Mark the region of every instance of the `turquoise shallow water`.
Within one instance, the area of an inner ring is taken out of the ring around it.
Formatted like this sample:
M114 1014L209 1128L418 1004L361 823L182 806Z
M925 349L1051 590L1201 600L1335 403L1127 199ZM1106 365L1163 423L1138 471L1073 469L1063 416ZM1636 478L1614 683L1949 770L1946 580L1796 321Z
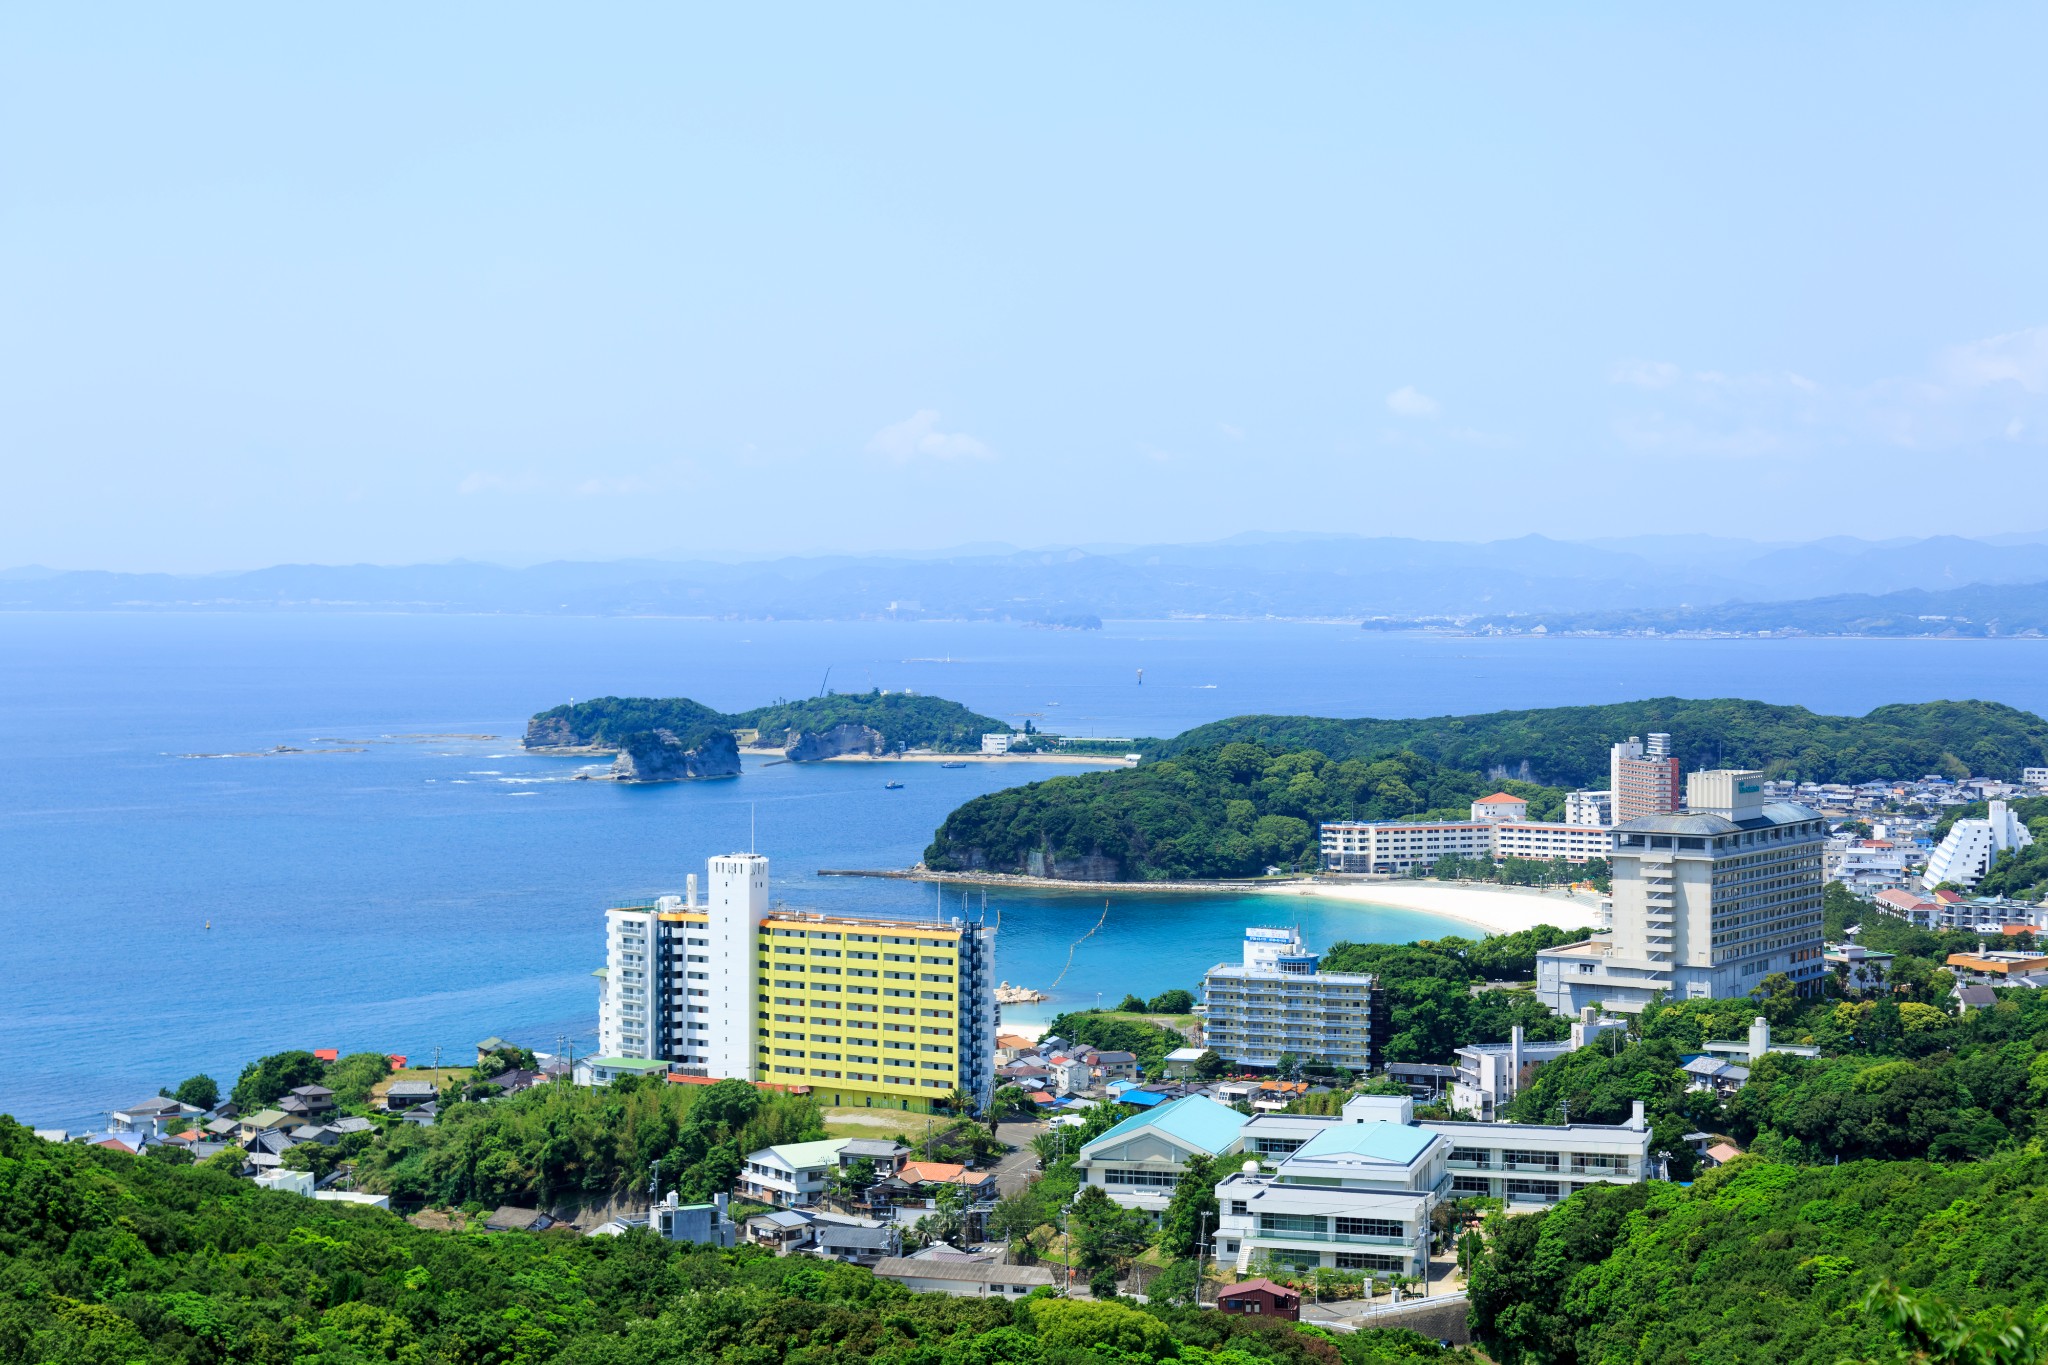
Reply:
M1416 715L1663 694L1745 695L1858 712L1883 701L1980 695L2042 710L2048 698L2043 648L2028 642L1713 642L1461 640L1276 623L1114 623L1102 632L1061 633L992 626L701 622L493 617L0 615L0 999L0 1113L72 1127L201 1069L225 1080L250 1055L291 1046L458 1054L490 1032L548 1048L564 1035L591 1042L601 907L680 888L683 874L753 838L774 860L777 896L818 909L923 914L939 909L931 885L812 876L819 867L894 867L913 862L946 812L972 795L1060 769L906 764L899 792L855 764L763 767L734 782L634 789L568 780L584 760L525 756L516 743L526 714L575 695L685 693L727 708L816 691L827 667L837 687L910 686L1077 734L1159 734L1247 710ZM1104 911L1102 896L1030 893L989 898L1002 923L998 974L1060 997L1014 1017L1194 983L1254 918L1297 915L1310 940L1398 939L1455 930L1452 922L1412 912L1229 896L1113 896L1101 931L1068 954ZM362 752L196 760L183 753L256 751L280 744ZM406 738L491 733L496 740Z

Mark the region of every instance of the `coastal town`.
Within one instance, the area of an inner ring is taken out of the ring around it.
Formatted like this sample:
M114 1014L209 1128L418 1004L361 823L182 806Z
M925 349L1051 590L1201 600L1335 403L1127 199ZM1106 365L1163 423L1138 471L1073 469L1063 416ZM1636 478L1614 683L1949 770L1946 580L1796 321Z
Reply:
M911 1292L986 1298L1132 1296L1355 1329L1409 1325L1460 1342L1489 1214L1538 1214L1592 1190L1691 1177L1741 1159L1755 1125L1733 1121L1756 1077L1823 1056L1814 1008L1859 1019L1879 1001L1916 1027L1956 1028L2015 988L2048 987L2040 901L1972 892L2033 843L2048 774L1840 784L1776 781L1755 769L1683 770L1667 733L1612 744L1608 788L1571 790L1559 821L1530 820L1530 799L1502 790L1473 799L1467 820L1326 821L1318 831L1319 868L1290 888L1365 899L1515 861L1574 869L1561 926L1516 928L1476 942L1514 960L1519 977L1436 984L1484 1021L1425 1045L1402 1023L1416 987L1354 945L1312 946L1294 928L1258 923L1193 988L1060 1015L1049 1029L1003 1022L1002 1007L1044 997L998 977L999 926L981 917L895 919L799 911L772 894L770 859L755 853L715 856L675 894L603 911L596 1051L577 1057L483 1039L470 1067L417 1067L405 1056L317 1049L252 1062L228 1096L205 1076L110 1112L101 1130L38 1130L43 1140L230 1171L269 1191L401 1213L420 1228L659 1239L856 1265ZM729 1168L654 1166L645 1183L552 1198L444 1201L406 1175L408 1147L440 1141L437 1126L574 1095L621 1097L683 1114L738 1103L723 1131L737 1144L764 1112L784 1114L791 1137L733 1150ZM1683 1009L1699 1012L1671 1057L1678 1083L1666 1100L1570 1104L1546 1093L1547 1078L1659 1044L1657 1027ZM1940 943L1938 965L1881 945ZM1466 888L1508 902L1524 892Z

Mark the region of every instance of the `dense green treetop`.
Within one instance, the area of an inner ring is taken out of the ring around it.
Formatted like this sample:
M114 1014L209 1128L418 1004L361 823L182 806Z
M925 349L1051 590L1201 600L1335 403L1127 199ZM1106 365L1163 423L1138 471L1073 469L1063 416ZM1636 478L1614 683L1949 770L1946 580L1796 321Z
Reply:
M732 1361L805 1365L1103 1365L1105 1360L1196 1365L1361 1365L1400 1360L1469 1360L1406 1333L1364 1332L1340 1341L1314 1328L1200 1310L1143 1311L1125 1302L1085 1303L1035 1296L1022 1302L908 1293L861 1268L748 1248L724 1252L632 1231L618 1237L433 1232L388 1213L260 1189L223 1169L46 1142L0 1117L0 1360L90 1365L369 1365L711 1365Z
M1563 787L1606 787L1609 746L1634 735L1668 731L1685 768L1756 767L1776 777L1831 782L1900 779L1936 773L2018 778L2023 767L2041 765L2048 750L2048 719L2001 704L1975 700L1881 706L1864 717L1824 716L1800 707L1733 699L1659 698L1627 703L1410 719L1333 719L1293 716L1243 716L1197 727L1171 739L1145 743L1146 756L1163 758L1244 740L1285 749L1312 748L1336 759L1366 758L1405 749L1453 769L1521 773L1523 763L1534 780Z
M1035 854L1055 866L1092 858L1118 878L1142 880L1259 875L1269 864L1291 869L1314 867L1318 858L1317 823L1341 819L1388 820L1429 814L1465 820L1472 800L1503 788L1530 800L1532 814L1555 817L1562 811L1562 792L1521 783L1495 783L1408 753L1338 762L1312 750L1285 752L1253 743L1233 743L1131 768L1050 779L977 797L950 814L924 856L927 866L943 870L1029 871Z
M1527 931L1472 940L1455 937L1405 944L1334 944L1322 958L1325 971L1374 974L1389 1008L1389 1032L1383 1044L1384 1061L1450 1063L1458 1046L1506 1041L1518 1023L1531 1040L1552 1040L1569 1036L1569 1023L1543 1006L1531 990L1489 990L1473 995L1468 988L1473 981L1532 980L1536 951L1579 939L1582 935L1543 924Z
M759 729L764 743L782 744L792 731L815 735L844 724L869 726L883 735L885 749L930 748L948 752L978 752L983 733L1009 731L1009 726L944 698L875 691L856 694L835 693L794 701L782 701L748 711L725 713L688 698L600 698L556 707L536 714L529 723L528 742L533 745L560 744L617 747L635 735L658 730L670 730L688 747L715 730Z
M983 733L1009 732L1009 724L973 712L959 703L940 698L907 693L871 691L863 694L831 694L816 698L780 703L737 714L733 718L738 726L759 729L763 742L782 743L792 731L815 734L846 724L867 726L883 734L885 749L925 748L958 753L978 752Z
M1661 1183L1583 1189L1547 1214L1496 1218L1470 1282L1471 1317L1481 1343L1501 1365L1696 1365L1835 1365L1846 1358L1879 1355L1887 1327L1867 1298L1873 1286L1888 1281L1928 1294L1968 1315L2010 1311L2037 1321L2048 1302L2048 1263L2039 1252L2048 1222L2048 1157L2029 1149L1962 1164L1869 1161L1799 1168L1750 1157L1700 1176L1690 1188Z

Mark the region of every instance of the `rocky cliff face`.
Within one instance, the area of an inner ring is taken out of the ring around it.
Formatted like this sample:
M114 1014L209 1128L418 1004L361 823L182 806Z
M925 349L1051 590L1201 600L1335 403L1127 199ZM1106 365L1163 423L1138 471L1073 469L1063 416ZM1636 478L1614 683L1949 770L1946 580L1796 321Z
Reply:
M1122 862L1116 857L1098 852L1080 855L1056 856L1041 849L1033 849L1019 858L993 859L981 847L949 848L945 856L935 861L928 850L927 862L943 871L991 872L1074 881L1125 881Z
M576 735L565 718L536 715L529 722L523 742L526 749L537 749L581 747L584 741Z
M817 761L850 754L876 754L882 751L884 737L880 731L870 726L846 723L821 732L812 733L790 732L786 758L795 762Z
M645 783L737 777L742 771L736 742L730 732L721 730L698 736L695 748L672 731L658 730L634 734L624 740L612 768L612 779L622 782Z

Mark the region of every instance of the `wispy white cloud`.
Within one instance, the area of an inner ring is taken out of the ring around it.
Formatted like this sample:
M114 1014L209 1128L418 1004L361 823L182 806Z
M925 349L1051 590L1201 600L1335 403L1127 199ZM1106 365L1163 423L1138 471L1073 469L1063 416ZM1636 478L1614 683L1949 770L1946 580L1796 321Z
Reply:
M1920 373L1887 377L1863 384L1830 385L1795 372L1733 373L1715 370L1686 371L1672 362L1632 359L1609 366L1608 382L1641 393L1635 404L1613 415L1612 428L1625 447L1641 451L1729 458L1798 455L1883 446L1932 452L1992 441L2039 443L2048 427L2048 327L2033 327L1947 347Z
M1389 393L1384 400L1388 410L1398 416L1413 418L1426 418L1435 416L1439 410L1439 403L1411 385L1405 385Z
M531 472L510 474L486 471L474 471L457 484L457 491L465 496L489 493L523 494L540 490L544 482L539 475Z
M946 432L939 429L940 415L936 410L926 409L917 411L904 420L883 428L870 439L866 448L869 453L883 456L897 463L907 463L920 459L952 460L965 459L985 460L994 458L994 452L977 438L961 432Z

